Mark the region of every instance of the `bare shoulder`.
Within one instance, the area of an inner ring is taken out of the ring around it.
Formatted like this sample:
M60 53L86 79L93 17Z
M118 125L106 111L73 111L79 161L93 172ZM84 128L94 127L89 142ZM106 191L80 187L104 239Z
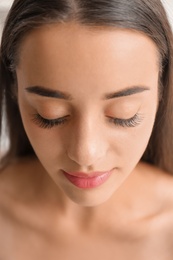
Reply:
M35 157L27 157L25 158L17 159L15 160L0 172L0 207L3 205L8 205L11 203L19 202L23 200L24 200L24 198L28 199L32 197L37 190L38 193L38 184L41 177L42 171L44 171L43 168L39 162Z
M145 163L140 163L141 173L142 176L143 174L143 178L147 179L148 182L152 185L159 200L164 202L168 207L168 205L173 208L173 175L153 165L152 165Z
M165 241L166 241L173 246L173 177L170 173L166 172L159 168L145 163L141 163L139 167L141 168L141 175L143 179L147 180L146 182L144 181L146 187L145 191L147 192L147 199L151 201L152 201L151 206L156 208L152 217L153 221L154 219L156 220L151 223L155 223L153 225L158 231L158 233L162 233L163 237L165 236Z
M40 167L41 165L38 160L35 156L27 156L25 157L21 157L14 159L5 167L0 171L0 181L3 177L1 176L9 175L13 176L17 174L24 174L31 171L31 169L33 170L35 168L39 166Z
M43 225L40 219L40 198L42 198L42 193L44 189L42 184L43 180L42 175L44 176L44 170L38 160L34 158L27 158L19 159L14 161L10 164L3 170L0 173L0 245L1 249L0 255L0 259L9 259L10 250L12 250L16 255L15 251L18 246L16 245L21 245L21 237L25 238L37 230L37 228L41 230Z
M170 174L155 166L146 163L140 162L136 169L138 183L135 194L137 202L137 213L142 216L139 222L141 227L137 229L142 230L141 234L146 234L146 244L149 240L149 243L154 246L157 245L158 249L163 250L166 252L172 252L173 244L173 176ZM165 259L169 259L167 256ZM149 249L152 250L152 248Z
M39 209L38 205L40 205L40 200L45 189L45 183L47 183L46 174L44 169L40 163L36 158L32 157L18 159L14 161L10 164L3 170L0 173L0 244L3 243L3 238L1 234L6 234L10 231L9 227L12 229L23 225L28 226L30 222L34 225L37 214Z
M36 176L42 169L41 165L36 157L26 157L22 158L19 158L14 160L2 170L0 172L0 188L2 188L7 182L8 186L12 183L14 187L15 182L16 183L20 184L19 183L27 178L31 178L33 177L33 173L38 173L34 175Z

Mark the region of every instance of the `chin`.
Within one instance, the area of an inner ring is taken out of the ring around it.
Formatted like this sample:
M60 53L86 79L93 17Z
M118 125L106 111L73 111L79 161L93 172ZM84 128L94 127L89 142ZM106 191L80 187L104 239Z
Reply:
M108 189L102 189L98 188L100 189L86 190L70 190L65 192L68 198L76 204L82 207L95 207L107 202L112 196L114 194L115 190Z

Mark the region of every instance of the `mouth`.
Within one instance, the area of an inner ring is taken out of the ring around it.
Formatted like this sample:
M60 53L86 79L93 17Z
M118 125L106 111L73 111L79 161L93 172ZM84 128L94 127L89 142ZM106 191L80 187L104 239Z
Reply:
M84 189L95 188L101 185L106 182L106 181L110 176L112 174L112 170L109 171L101 172L82 173L84 172L67 172L63 171L64 176L73 184L79 188Z

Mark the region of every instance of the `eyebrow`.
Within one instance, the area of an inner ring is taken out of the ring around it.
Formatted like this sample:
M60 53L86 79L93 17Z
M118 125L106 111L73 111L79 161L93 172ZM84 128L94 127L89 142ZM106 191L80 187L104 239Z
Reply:
M150 88L146 86L131 86L133 87L128 87L122 90L116 92L110 93L105 95L104 99L112 99L122 97L133 95L139 93L150 90Z
M41 96L53 98L68 100L71 100L72 98L73 97L69 94L65 92L60 91L47 88L46 88L42 86L30 86L32 87L27 87L26 90L29 94L30 93L35 94Z
M59 91L60 90L55 90L43 87L44 86L31 86L24 89L29 93L35 94L41 96L52 98L62 99L65 100L69 101L73 99L71 95L65 92ZM145 86L131 86L133 87L128 87L124 89L119 91L106 94L105 94L103 99L106 100L122 97L128 96L143 92L149 90L150 90L150 88Z

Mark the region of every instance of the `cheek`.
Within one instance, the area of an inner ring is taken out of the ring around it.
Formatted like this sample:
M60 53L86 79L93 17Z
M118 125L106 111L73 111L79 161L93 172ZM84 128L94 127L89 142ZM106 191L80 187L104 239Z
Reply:
M64 139L60 131L59 132L56 128L54 129L42 129L27 122L25 122L25 126L28 137L33 148L38 158L44 167L47 171L48 172L56 172L58 167L59 168L63 168L61 167L66 163L65 156L66 152L65 148Z
M122 129L119 133L117 140L118 140L119 146L117 146L118 154L118 158L122 164L123 165L128 167L132 167L139 162L139 161L143 155L146 149L151 136L156 116L158 105L158 96L157 87L150 96L143 104L139 113L143 114L143 119L141 123L138 126L130 128ZM116 149L116 143L114 148Z
M39 127L32 121L33 115L36 111L30 106L23 96L19 93L18 99L19 103L19 107L24 127L25 131L34 150L40 160L51 159L51 157L56 157L60 154L62 153L64 145L63 146L63 141L64 139L62 135L64 133L56 128L52 129L44 129Z
M120 162L120 164L124 166L124 167L129 167L133 168L139 161L144 153L149 141L152 131L155 119L155 113L153 113L150 117L146 118L142 124L136 127L131 129L127 129L127 131L123 133L123 132L119 135L118 140L119 147L118 149L118 145L116 149L116 143L114 149L118 150L118 158Z
M56 157L57 160L58 158L58 157L63 151L64 143L63 141L64 139L61 133L61 131L59 131L56 129L44 129L40 128L29 122L25 122L25 126L27 134L34 149L38 156L49 158L52 157Z
M52 163L52 160L58 162L58 161L62 161L62 156L65 152L64 135L63 131L58 130L58 128L50 129L43 129L39 127L32 122L32 117L29 112L28 107L22 104L20 106L21 115L25 131L32 146L37 156L42 163L45 167L45 168L50 167L51 167Z

